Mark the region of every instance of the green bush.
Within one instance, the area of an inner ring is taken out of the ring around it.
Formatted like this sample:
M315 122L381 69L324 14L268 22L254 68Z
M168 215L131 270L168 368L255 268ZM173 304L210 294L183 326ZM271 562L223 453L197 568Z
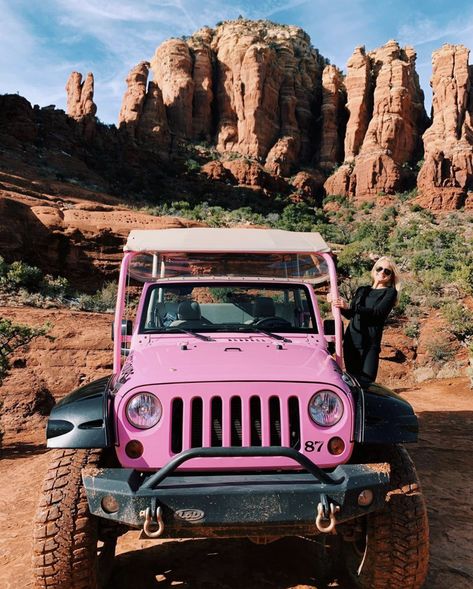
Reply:
M398 295L396 304L392 311L393 315L397 317L406 315L406 310L412 306L412 299L410 293L406 290L402 289Z
M81 294L77 300L79 309L92 312L114 312L118 288L116 283L108 282L98 291L93 295Z
M361 242L355 242L345 246L338 256L338 269L344 274L350 276L359 276L370 270L373 264L372 260L368 257L365 245Z
M32 327L22 324L14 324L11 320L0 317L0 386L10 369L10 356L17 350L28 345L31 341L37 337L46 335L51 326L47 324L39 328Z
M404 329L404 332L406 336L414 339L418 337L420 332L420 327L419 322L414 320L409 322Z
M464 341L471 336L473 336L473 312L460 303L452 301L442 307L441 311L448 324L448 328L459 340Z
M473 264L471 259L463 263L459 262L456 267L452 274L452 279L463 289L469 294L473 294Z
M447 361L453 358L454 352L451 344L446 337L439 334L436 336L431 338L426 344L426 350L429 356L434 362L438 363L442 363Z
M36 291L40 289L40 286L43 279L43 273L39 268L29 265L21 261L14 261L8 268L1 279L1 285L9 290L14 290L23 287L30 291Z
M374 223L370 220L361 222L357 227L354 236L354 241L363 241L365 249L370 249L376 252L380 252L385 251L386 245L391 232L392 224L384 221Z
M195 160L191 158L188 158L185 163L187 170L191 172L194 171L200 171L201 167L201 165Z

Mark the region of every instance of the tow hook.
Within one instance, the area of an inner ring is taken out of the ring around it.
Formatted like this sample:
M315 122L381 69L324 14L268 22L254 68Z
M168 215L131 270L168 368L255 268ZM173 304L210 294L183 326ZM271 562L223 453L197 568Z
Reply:
M322 501L318 503L317 510L316 525L318 530L323 533L328 533L332 532L335 528L336 524L336 519L335 514L340 511L340 507L336 506L331 502L329 506L326 496L325 495L321 497ZM324 522L328 522L327 526L323 521Z
M157 538L161 536L164 530L164 524L162 516L162 507L158 506L156 509L156 524L152 520L152 515L151 510L148 506L145 511L140 511L140 516L145 517L145 521L143 526L143 530L144 534L150 538ZM156 525L159 526L155 529Z

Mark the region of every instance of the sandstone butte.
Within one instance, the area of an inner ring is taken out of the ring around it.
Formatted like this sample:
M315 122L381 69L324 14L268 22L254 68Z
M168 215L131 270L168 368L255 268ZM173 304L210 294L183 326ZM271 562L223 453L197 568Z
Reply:
M418 177L418 185L423 204L429 208L446 210L458 208L464 205L473 183L473 138L472 115L473 111L472 94L472 70L468 63L469 50L461 45L446 45L433 53L433 70L431 83L433 94L433 122L424 134L424 161Z
M471 207L473 180L471 113L471 73L468 63L469 50L462 46L445 45L433 54L433 119L427 116L415 66L416 52L391 40L373 52L357 46L348 62L345 74L331 64L313 47L307 34L299 27L240 19L222 23L214 28L205 27L188 38L167 40L159 46L150 62L142 61L130 71L118 123L124 142L157 150L161 155L172 154L182 142L207 142L228 159L238 153L240 163L220 166L210 163L202 169L208 178L260 186L280 186L279 181L269 183L266 175L289 178L311 195L337 194L364 199L411 189L417 185L421 201L430 208ZM92 73L82 82L81 74L74 72L67 83L68 114L81 124L84 137L93 138L96 128ZM28 115L24 113L24 128L28 129ZM305 175L297 177L302 168Z

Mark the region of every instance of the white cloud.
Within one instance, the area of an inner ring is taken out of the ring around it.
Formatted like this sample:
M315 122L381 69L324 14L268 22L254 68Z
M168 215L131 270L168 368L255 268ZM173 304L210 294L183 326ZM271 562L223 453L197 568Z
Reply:
M429 44L444 42L456 43L469 42L471 37L470 33L473 29L473 16L463 13L462 15L447 22L441 22L425 16L417 17L412 21L401 26L399 30L399 37L403 43L409 43L418 46Z

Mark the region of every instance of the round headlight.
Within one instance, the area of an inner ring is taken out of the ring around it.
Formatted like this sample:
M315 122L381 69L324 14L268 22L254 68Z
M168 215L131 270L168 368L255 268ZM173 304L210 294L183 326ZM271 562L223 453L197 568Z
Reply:
M335 392L328 390L322 390L313 395L309 403L309 414L311 418L317 425L329 427L338 423L343 415L343 404L341 399Z
M158 423L162 415L162 405L158 398L153 394L146 392L140 392L142 393L135 394L129 401L126 408L126 415L130 423L135 427L141 429L147 429L152 427Z

